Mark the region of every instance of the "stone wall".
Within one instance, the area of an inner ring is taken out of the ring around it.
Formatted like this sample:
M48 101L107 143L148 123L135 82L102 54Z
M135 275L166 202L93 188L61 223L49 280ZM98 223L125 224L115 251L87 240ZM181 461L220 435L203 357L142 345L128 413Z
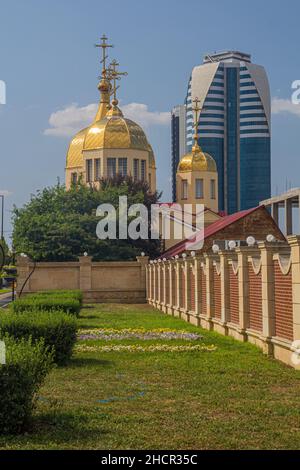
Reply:
M220 251L217 255L209 253L164 261L151 262L147 267L147 297L150 304L168 314L179 317L195 325L227 335L242 341L248 341L262 348L264 352L296 368L300 368L296 355L297 349L296 341L300 341L300 237L288 237L288 242L260 243L254 247L240 247L233 250Z
M45 262L37 263L33 272L25 286L23 291L25 295L43 290L64 289L81 289L83 293L85 302L101 302L142 303L146 303L146 266L149 261L149 257L137 257L137 261L127 262L92 262L91 257L80 257L78 262ZM26 257L19 257L17 261L18 274L17 283L17 294L19 294L24 283L34 268L34 263Z

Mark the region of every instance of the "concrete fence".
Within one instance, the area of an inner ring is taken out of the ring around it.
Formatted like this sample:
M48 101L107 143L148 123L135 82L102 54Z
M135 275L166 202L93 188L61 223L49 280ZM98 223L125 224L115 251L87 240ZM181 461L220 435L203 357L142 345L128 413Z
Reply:
M26 283L24 289L24 295L44 290L65 289L81 289L83 293L85 302L111 302L134 303L146 303L146 266L149 261L149 257L137 257L137 261L127 262L93 262L91 257L80 257L78 262L43 262L37 263L34 271ZM17 282L17 294L19 294L22 287L28 277L33 270L34 266L33 262L29 258L23 257L18 257L17 262L18 275Z
M294 342L300 340L300 237L290 236L287 243L260 243L254 247L242 247L227 251L221 251L216 255L211 253L199 256L182 258L175 260L153 262L147 266L147 297L150 304L168 314L179 317L198 326L256 344L268 354L294 367L299 368L295 360L297 348Z

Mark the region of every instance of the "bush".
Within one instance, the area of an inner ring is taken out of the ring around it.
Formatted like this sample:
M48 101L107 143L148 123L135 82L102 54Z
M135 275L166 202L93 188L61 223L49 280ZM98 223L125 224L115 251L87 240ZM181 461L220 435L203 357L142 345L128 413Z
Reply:
M55 315L51 312L43 311L31 311L19 313L14 313L7 311L0 314L0 338L6 334L17 339L32 337L33 341L43 338L46 346L50 348L54 348L54 359L57 364L62 365L66 363L71 357L74 345L76 341L77 323L75 318L61 311L57 311Z
M71 298L79 301L81 306L83 301L83 296L81 291L79 290L50 290L48 291L42 291L32 294L27 295L27 297L34 298L38 298L51 296L57 298Z
M33 343L31 339L23 339L17 342L12 338L7 336L3 338L6 346L6 364L0 366L0 388L1 392L0 411L0 433L5 434L14 434L22 432L29 422L36 402L37 394L39 388L42 384L53 363L52 352L45 348L43 340Z
M26 311L37 311L41 310L46 311L63 311L70 314L77 316L79 315L81 306L79 301L71 298L65 297L53 297L46 295L47 296L27 297L18 299L11 304L13 312L19 313Z

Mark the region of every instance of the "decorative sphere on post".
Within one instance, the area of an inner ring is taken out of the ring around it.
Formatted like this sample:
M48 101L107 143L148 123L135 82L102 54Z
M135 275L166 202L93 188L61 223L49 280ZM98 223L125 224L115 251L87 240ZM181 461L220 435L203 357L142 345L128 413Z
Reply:
M212 246L212 250L215 254L219 252L220 249L219 245L215 244Z
M236 248L236 242L234 240L230 240L232 241L229 241L228 246L230 250L234 250L232 249Z
M248 246L253 247L255 245L256 241L256 239L252 236L248 236L246 240Z
M270 234L268 234L266 238L267 242L270 243L275 242L276 240L274 235Z

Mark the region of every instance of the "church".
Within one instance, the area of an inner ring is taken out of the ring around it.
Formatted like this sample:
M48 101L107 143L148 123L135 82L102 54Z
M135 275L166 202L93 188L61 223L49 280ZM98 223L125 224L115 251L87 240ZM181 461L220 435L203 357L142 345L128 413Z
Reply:
M136 181L144 181L148 183L151 192L156 192L156 164L154 152L143 129L138 124L124 116L117 100L118 81L127 73L118 71L119 63L115 60L107 64L107 50L113 46L107 43L107 37L104 35L96 46L102 49L102 70L98 89L100 93L100 98L97 112L93 121L88 127L79 131L72 139L67 152L65 173L67 190L79 181L96 188L100 187L100 180L119 176L130 176ZM194 124L194 144L190 153L184 155L178 165L176 177L176 203L182 207L187 204L191 204L193 225L197 216L197 205L203 205L204 231L209 227L210 239L212 243L214 235L221 239L228 237L244 241L249 234L262 239L270 232L280 239L284 238L282 234L267 210L262 205L249 211L243 211L229 216L219 211L218 202L218 171L214 157L202 151L199 140L198 131L200 109L198 97L193 100ZM184 236L180 239L174 237L174 226L178 224L183 225L180 216L175 212L172 216L168 215L171 227L171 236L161 244L166 256L178 254L186 250ZM204 248L209 249L213 243L206 244ZM205 241L206 235L202 233L201 235Z
M107 38L103 35L101 44L97 45L103 50L101 81L98 86L100 97L99 106L94 120L90 126L78 132L71 141L67 154L66 165L66 185L67 189L81 178L87 185L99 187L99 181L104 178L112 178L118 175L125 176L130 176L134 179L148 182L151 191L156 192L156 168L154 152L142 128L136 123L125 117L119 107L116 94L117 90L117 82L123 74L117 70L118 63L114 61L107 68L106 63L106 49L112 46L107 44Z

